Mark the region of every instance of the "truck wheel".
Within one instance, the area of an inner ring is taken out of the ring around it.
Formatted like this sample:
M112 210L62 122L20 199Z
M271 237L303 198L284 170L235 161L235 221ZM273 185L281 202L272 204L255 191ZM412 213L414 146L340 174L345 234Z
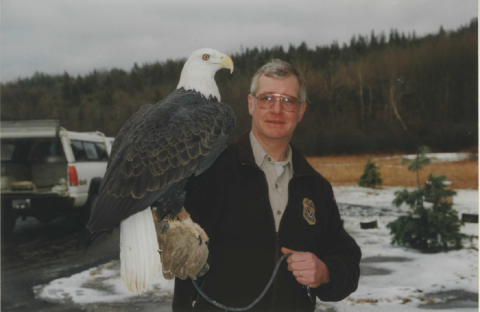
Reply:
M97 196L97 194L92 194L89 198L87 202L82 208L79 214L79 224L81 228L85 228L85 227L88 222L89 221L93 205L94 202Z
M1 231L2 239L6 239L10 238L14 230L16 222L17 216L16 216L12 213L4 212L3 214L2 212L1 227Z
M40 222L46 224L50 223L51 222L53 218L49 217L41 216L36 216L36 219Z

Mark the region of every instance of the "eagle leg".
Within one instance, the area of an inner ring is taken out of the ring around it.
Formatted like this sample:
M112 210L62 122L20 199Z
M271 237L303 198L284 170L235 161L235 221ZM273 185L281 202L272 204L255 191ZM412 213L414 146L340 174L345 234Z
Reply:
M158 220L162 220L170 214L170 219L174 219L183 209L186 193L184 189L188 179L186 179L172 186L165 194L151 205L152 208L156 208L156 215Z

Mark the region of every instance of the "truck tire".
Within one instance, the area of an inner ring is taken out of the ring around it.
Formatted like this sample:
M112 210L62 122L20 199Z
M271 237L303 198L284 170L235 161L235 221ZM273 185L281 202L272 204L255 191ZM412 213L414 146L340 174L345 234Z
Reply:
M98 192L101 182L102 179L98 177L94 178L93 178L90 184L89 192L89 196L86 204L81 208L79 218L80 227L84 229L89 220L93 206L93 204L98 194Z
M79 213L79 220L80 226L81 228L85 228L90 218L91 213L93 206L93 204L97 196L97 194L92 194L87 201L87 202L81 209Z
M46 224L50 223L53 219L53 217L49 216L40 215L36 215L35 218L40 222Z
M17 218L17 216L11 212L5 211L2 208L1 223L1 231L2 239L7 239L11 237L13 232L14 231Z

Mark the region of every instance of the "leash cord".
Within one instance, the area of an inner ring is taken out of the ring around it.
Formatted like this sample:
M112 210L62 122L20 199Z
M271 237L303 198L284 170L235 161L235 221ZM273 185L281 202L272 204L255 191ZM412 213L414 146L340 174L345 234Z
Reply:
M200 288L196 282L196 281L192 280L192 282L197 291L201 294L203 298L212 304L222 309L232 311L245 311L250 309L258 303L264 296L271 285L282 261L287 258L292 254L290 253L284 255L278 260L272 275L268 283L258 298L249 305L247 307L239 308L228 307L224 305L217 302L206 295Z

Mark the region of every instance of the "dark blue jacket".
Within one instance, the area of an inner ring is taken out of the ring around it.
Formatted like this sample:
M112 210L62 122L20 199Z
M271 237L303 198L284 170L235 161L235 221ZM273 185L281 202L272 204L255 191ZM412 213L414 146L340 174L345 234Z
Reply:
M315 294L323 301L340 301L357 289L360 272L359 267L361 252L353 238L345 232L334 197L330 183L313 169L297 149L292 146L293 177L289 183L289 198L277 235L275 228L273 213L269 201L267 181L263 171L256 165L247 130L236 142L232 143L219 157L213 166L203 174L190 180L187 186L186 210L190 213L192 219L203 227L209 237L209 257L210 271L197 281L207 295L226 306L241 307L247 306L258 297L269 280L280 255L282 246L297 251L307 251L313 253L327 265L330 275L330 283L311 290L315 301ZM283 262L272 286L261 301L249 311L314 311L315 305L308 297L306 288L299 284ZM173 311L221 311L203 299L194 288L190 280L183 281L176 278L173 305ZM316 224L310 225L305 218L303 201L306 197L314 202Z

